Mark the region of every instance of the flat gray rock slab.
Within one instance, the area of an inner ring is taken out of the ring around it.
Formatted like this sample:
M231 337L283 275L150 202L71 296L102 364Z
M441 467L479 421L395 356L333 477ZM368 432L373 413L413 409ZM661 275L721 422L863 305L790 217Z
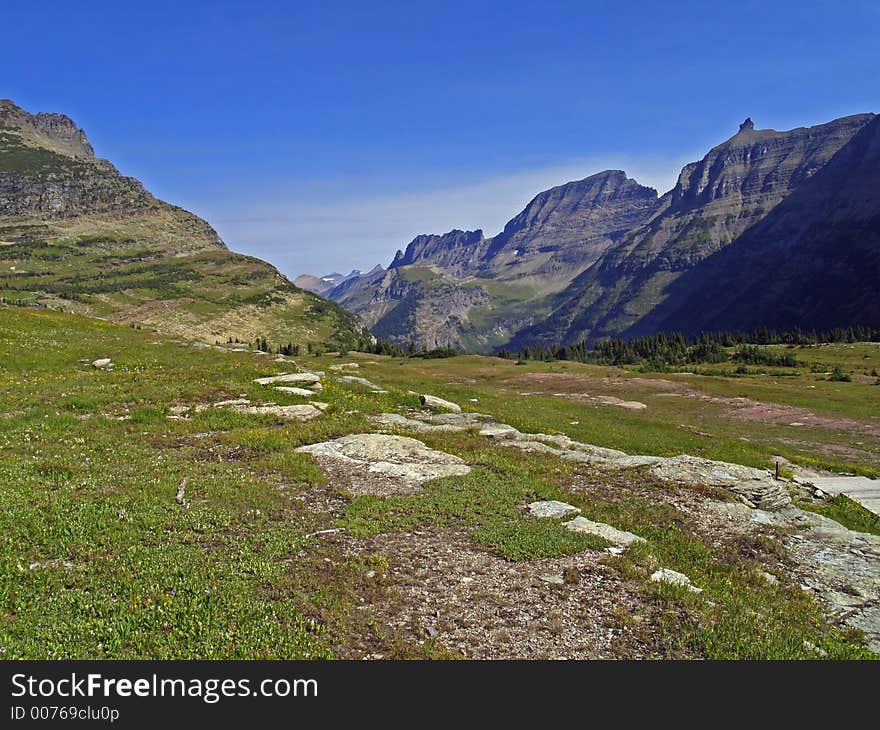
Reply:
M466 412L468 413L445 413L421 414L417 417L424 422L436 424L448 424L468 426L475 426L484 423L494 423L494 419L492 416L485 414Z
M481 428L478 435L493 439L513 439L517 438L521 435L519 431L513 427L503 424L490 424Z
M527 509L532 516L544 518L562 518L581 513L580 509L570 504L555 500L550 500L546 501L539 501L533 502L527 505Z
M307 421L321 414L321 410L313 405L307 404L282 406L271 404L259 406L239 406L234 408L240 412L259 415L272 415L287 420L294 420Z
M452 424L441 424L427 423L423 421L405 417L403 415L392 413L386 413L371 417L370 420L379 427L386 430L396 429L405 430L417 433L438 432L461 432L467 430L467 424L458 425Z
M350 492L357 494L375 494L381 496L415 492L424 482L434 479L468 474L472 468L461 459L453 455L429 448L419 440L403 436L380 434L355 434L328 441L296 448L296 452L312 454L322 462L334 468L350 482Z
M255 379L254 382L261 385L267 385L281 383L294 383L302 385L313 385L320 382L320 376L314 373L293 373L264 377Z
M579 515L564 525L569 530L575 532L589 534L602 538L615 545L625 547L637 542L645 542L645 539L632 533L618 529L605 523L595 522L587 519Z
M304 388L293 386L275 386L274 390L288 394L308 397L315 396L315 391Z
M827 494L835 495L844 494L875 514L880 515L880 481L859 476L853 477L839 476L841 477L812 477L807 480Z
M563 585L565 582L564 576L556 574L551 574L547 575L539 575L540 580L546 583L553 585Z
M650 579L655 582L661 582L684 587L695 593L701 593L702 589L693 585L689 577L676 571L666 568L660 568L651 575Z

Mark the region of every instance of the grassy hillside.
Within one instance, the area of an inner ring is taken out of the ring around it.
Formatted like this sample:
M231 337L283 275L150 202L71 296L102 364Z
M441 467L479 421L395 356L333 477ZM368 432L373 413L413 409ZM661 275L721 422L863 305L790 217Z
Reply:
M318 342L350 345L362 330L354 318L341 308L295 286L275 268L264 261L230 252L209 224L189 212L154 198L138 181L120 174L108 161L95 158L83 134L68 118L50 114L55 123L47 129L40 115L30 115L6 100L0 103L0 296L7 300L32 302L124 323L135 323L174 335L207 341L251 340L260 335L277 344Z

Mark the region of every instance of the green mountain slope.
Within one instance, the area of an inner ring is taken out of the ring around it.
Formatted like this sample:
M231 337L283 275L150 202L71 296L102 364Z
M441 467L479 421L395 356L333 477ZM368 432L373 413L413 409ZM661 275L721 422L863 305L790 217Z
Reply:
M275 343L352 343L362 327L340 307L296 287L274 267L258 259L230 252L208 223L185 210L154 198L138 180L121 175L110 162L96 158L84 132L63 114L29 114L6 99L0 102L0 297L13 301L34 302L123 323L137 323L174 335L213 342L230 338L249 340L260 334Z

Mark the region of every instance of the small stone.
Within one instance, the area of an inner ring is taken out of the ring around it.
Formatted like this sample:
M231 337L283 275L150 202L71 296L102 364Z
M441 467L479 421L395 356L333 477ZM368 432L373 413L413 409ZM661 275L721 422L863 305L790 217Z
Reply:
M541 575L539 577L541 581L554 585L563 585L565 582L563 575Z
M111 364L111 358L101 358L95 360L91 363L94 368L99 369L107 369Z
M695 593L701 593L702 589L693 585L689 577L676 571L666 568L660 568L651 575L650 579L655 582L661 582L684 587Z
M427 408L435 410L443 410L450 411L454 413L460 413L462 409L459 405L437 397L429 395L420 395L420 403Z
M527 504L527 509L532 516L542 518L561 518L580 513L580 509L570 504L554 500L538 501Z

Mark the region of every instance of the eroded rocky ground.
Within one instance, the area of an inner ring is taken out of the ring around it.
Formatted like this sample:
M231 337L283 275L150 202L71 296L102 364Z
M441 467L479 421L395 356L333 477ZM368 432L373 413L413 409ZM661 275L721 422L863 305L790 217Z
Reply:
M631 454L574 441L562 434L526 434L487 415L409 410L404 413L385 413L371 419L378 433L356 434L299 449L314 454L329 475L332 489L343 495L373 495L380 498L416 493L433 478L465 474L471 469L463 459L429 447L414 437L460 433L478 437L497 447L578 463L578 469L565 485L570 492L613 502L639 497L670 513L672 525L710 546L725 546L729 560L743 560L742 569L768 584L812 595L835 623L863 631L871 649L880 650L880 537L854 532L829 519L793 506L787 483L762 470L685 455L667 458ZM476 542L467 527L428 524L418 529L390 530L360 538L341 534L334 536L347 554L378 561L379 568L366 572L365 581L382 587L360 596L358 609L385 636L447 654L475 658L535 658L682 657L698 655L690 646L669 646L656 624L670 619L631 579L627 548L610 544L556 557L509 561ZM703 591L688 578L661 565L654 556L642 559L641 572L662 583L669 575L696 594ZM620 534L613 525L579 518L596 535ZM359 655L366 657L384 656L365 648ZM335 506L344 512L344 499Z

